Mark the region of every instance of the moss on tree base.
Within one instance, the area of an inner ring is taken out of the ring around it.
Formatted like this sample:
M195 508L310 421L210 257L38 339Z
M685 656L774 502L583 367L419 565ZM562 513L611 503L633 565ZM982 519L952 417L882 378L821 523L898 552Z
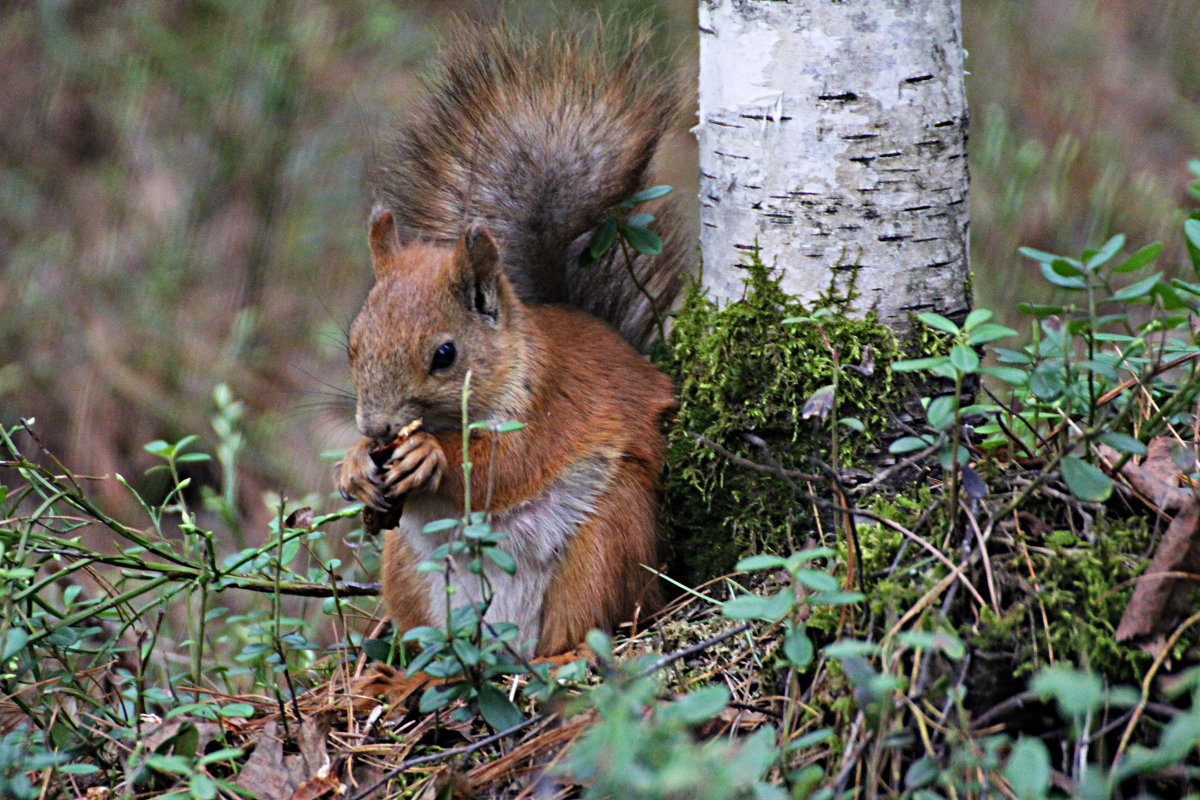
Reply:
M900 393L888 366L900 353L895 334L869 314L864 318L848 315L849 298L826 297L819 306L832 312L812 320L815 311L782 291L777 278L755 258L748 267L746 298L719 309L695 286L690 289L678 314L663 367L676 379L680 394L680 412L670 436L665 485L669 564L672 574L691 584L730 570L740 556L753 552L789 551L808 538L813 527L812 509L783 478L734 465L698 436L744 458L787 470L814 473L831 462L831 418L803 418L804 405L814 393L834 382L834 348L842 368L838 377L838 417L859 419L863 433L842 425L839 435L839 459L843 466L857 463L879 440L888 423L888 409L900 403ZM747 440L748 434L766 444L766 449ZM784 323L784 319L809 318L801 323Z

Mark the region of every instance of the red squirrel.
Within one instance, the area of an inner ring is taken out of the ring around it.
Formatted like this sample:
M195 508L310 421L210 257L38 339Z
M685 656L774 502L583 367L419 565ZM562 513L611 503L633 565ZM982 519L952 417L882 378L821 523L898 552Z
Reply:
M357 401L357 425L363 437L336 467L338 490L385 517L400 511L398 527L384 532L383 597L399 629L442 624L447 613L443 575L415 569L453 532L421 534L427 522L463 515L461 400L465 375L471 370L469 419L522 422L524 429L501 435L479 430L470 436L472 507L490 511L492 528L509 536L499 545L517 561L513 576L486 563L494 597L485 619L515 623L538 655L555 655L578 645L590 628L608 629L661 602L653 574L640 565L657 566L659 477L666 447L663 428L676 403L671 382L635 350L656 336L655 307L664 313L678 297L691 249L670 205L657 207L665 251L654 259L616 249L586 268L578 261L594 230L625 200L650 183L649 164L677 106L668 81L652 69L643 38L604 43L602 33L557 35L541 41L506 28L466 29L455 34L421 100L381 157L374 175L376 203L368 225L375 284L349 332L349 357ZM480 597L479 578L459 565L452 572L455 606ZM421 426L394 446L380 466L374 458L418 419Z

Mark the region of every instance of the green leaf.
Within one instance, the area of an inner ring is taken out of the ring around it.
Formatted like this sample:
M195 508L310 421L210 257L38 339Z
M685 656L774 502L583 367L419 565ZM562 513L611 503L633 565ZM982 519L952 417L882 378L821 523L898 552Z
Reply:
M813 569L797 569L794 574L798 583L816 592L831 592L839 590L839 583L835 577L824 571Z
M253 706L247 703L238 702L221 705L218 709L220 716L228 718L230 717L247 718L253 717L255 710Z
M1074 496L1086 502L1104 502L1110 497L1112 490L1112 481L1106 474L1093 465L1075 456L1065 456L1062 461L1062 471L1063 479Z
M930 401L926 413L929 424L936 430L943 431L948 429L954 424L955 416L955 400L954 396L943 395Z
M1049 754L1045 745L1039 738L1021 737L1013 748L1003 772L1004 778L1008 781L1019 800L1042 800L1047 797L1051 779L1051 767Z
M751 594L737 595L722 604L722 612L726 617L745 620L760 619L766 615L768 604L766 598Z
M392 653L392 646L390 640L384 639L364 639L361 645L362 650L372 661L386 662Z
M1200 275L1200 220L1194 217L1184 222L1184 230L1188 253L1194 270L1199 277Z
M180 756L152 753L147 756L145 761L146 765L158 771L181 776L185 776L191 774L191 765L188 760Z
M468 640L463 638L456 638L451 641L451 649L466 668L473 668L479 664L481 657L481 650Z
M979 359L972 347L966 344L956 344L951 349L949 355L950 362L960 373L967 374L972 374L976 372L979 366Z
M1060 396L1064 388L1063 374L1051 364L1044 364L1035 369L1029 378L1029 388L1031 393L1039 399L1049 401L1053 400Z
M1006 326L993 323L988 323L979 326L968 332L966 339L967 344L974 346L990 343L999 339L1017 335L1016 331Z
M608 251L615 241L618 231L618 220L614 217L610 216L596 228L589 243L587 251L592 260L598 259Z
M1126 239L1125 234L1117 234L1110 238L1092 257L1088 259L1084 266L1089 272L1093 271L1098 267L1112 259L1124 246Z
M904 774L904 787L911 790L920 788L932 783L940 775L940 770L936 761L928 756L923 756L911 764Z
M92 764L75 763L73 764L66 764L57 768L58 772L65 774L82 776L95 774L100 771L100 768Z
M1162 279L1162 274L1158 273L1138 281L1123 288L1113 293L1110 298L1113 301L1123 301L1144 296Z
M934 442L924 437L906 436L898 439L890 445L888 451L893 454L901 454L918 451L929 447Z
M1050 270L1057 276L1065 278L1071 278L1082 277L1086 274L1081 265L1073 260L1059 258L1053 260L1049 265Z
M1146 446L1133 436L1114 431L1105 431L1098 436L1098 440L1121 453L1127 453L1133 455L1144 455L1148 452Z
M733 619L752 620L761 620L769 622L774 622L783 617L791 608L794 602L794 596L790 588L785 588L772 596L766 597L750 594L736 596L723 604L722 611L725 616Z
M789 630L783 642L783 651L789 662L798 669L805 669L812 661L814 654L814 647L803 626L798 626Z
M1151 288L1150 294L1159 298L1165 310L1182 310L1186 309L1190 312L1192 307L1177 293L1173 287L1160 283Z
M645 228L655 219L654 215L646 213L633 214L625 220L625 225L629 227L641 228Z
M1022 351L1017 351L999 347L996 347L991 350L996 356L999 362L1005 364L1019 364L1028 365L1033 363L1033 358L1029 353Z
M1158 241L1141 248L1119 265L1112 270L1113 274L1123 274L1133 272L1142 268L1151 262L1158 256L1163 247Z
M466 539L478 540L487 536L491 533L491 526L487 523L474 523L465 526L463 529L463 534Z
M431 534L454 528L459 524L458 520L450 518L438 520L428 523L422 527L421 534Z
M658 712L658 720L664 723L685 726L696 725L711 719L727 707L731 699L730 692L724 684L715 684L702 687L685 695L681 698L661 707Z
M194 773L189 780L189 790L193 798L197 800L213 800L217 795L217 786L213 779L207 775L202 773Z
M1021 254L1040 263L1048 264L1061 257L1053 254L1028 247L1022 247L1017 251Z
M244 755L244 748L223 748L218 750L206 753L199 759L198 763L205 766L209 764L225 761L232 761L237 759Z
M498 731L510 729L524 721L523 715L513 702L499 689L491 683L484 683L479 686L478 693L479 710L485 721L494 729Z
M862 421L853 417L844 417L838 420L838 423L859 433L865 433L866 427Z
M994 314L990 309L973 309L965 318L962 329L969 332L981 324L992 318Z
M907 631L899 634L898 639L909 647L941 652L953 660L960 660L965 654L965 648L961 640L952 633L944 631L927 632L923 631Z
M842 659L850 657L871 658L879 651L879 645L874 643L850 639L840 639L822 648L822 653L828 658Z
M627 202L634 205L661 197L673 191L673 187L669 185L656 185L639 191L632 195Z
M517 567L515 559L507 552L496 547L485 547L483 551L485 556L492 560L502 571L509 575L515 574Z
M632 227L624 227L621 232L624 239L636 252L646 255L659 255L663 249L663 243L660 237L654 232L644 228Z
M949 363L948 356L935 356L925 358L906 360L900 360L896 361L891 364L891 369L896 372L904 372L930 369L936 366Z
M742 572L749 572L767 570L780 568L786 566L787 561L784 557L773 554L761 554L747 557L740 559L737 563L735 569Z
M796 569L802 564L824 558L828 558L834 555L833 549L828 547L816 547L795 552L788 556L786 566L789 571Z
M446 685L436 685L429 688L423 693L419 702L419 712L424 713L429 713L450 705L453 701L466 694L470 688L466 682Z
M816 745L829 739L834 735L834 731L830 728L823 728L797 737L787 742L783 752L789 753Z
M1051 284L1072 290L1080 290L1086 288L1087 284L1085 277L1066 276L1059 274L1055 267L1066 269L1073 269L1078 273L1077 269L1064 260L1058 259L1052 264L1041 263L1040 267L1043 277Z
M806 598L806 602L810 605L815 606L832 606L851 605L860 603L866 598L862 593L849 591L842 591L840 592L817 592L810 595Z
M0 648L0 669L2 669L4 663L14 656L24 648L30 639L29 633L24 628L11 628L5 635L3 644Z
M1027 381L1029 374L1027 371L1012 367L994 366L986 365L980 367L980 373L994 377L1009 384L1017 386L1022 385Z
M1030 684L1030 690L1042 700L1054 699L1064 719L1069 720L1099 709L1104 700L1104 689L1100 677L1091 672L1080 670L1067 666L1045 667L1035 675Z
M609 636L596 629L592 629L585 636L585 642L591 650L600 660L608 662L612 661L614 656L611 639Z
M917 315L917 319L930 327L934 328L953 335L958 335L960 331L959 327L950 320L939 314L932 312L924 312Z

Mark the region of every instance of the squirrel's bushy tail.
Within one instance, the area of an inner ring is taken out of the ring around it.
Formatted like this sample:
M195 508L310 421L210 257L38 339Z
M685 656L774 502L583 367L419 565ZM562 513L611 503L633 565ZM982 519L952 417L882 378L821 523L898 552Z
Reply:
M401 240L456 240L473 220L483 221L501 243L506 272L524 301L572 303L610 322L638 347L656 337L651 303L630 278L621 252L584 269L576 261L588 235L619 203L650 183L649 166L662 136L679 109L672 79L651 63L644 36L606 35L597 29L538 38L501 26L492 28L463 27L452 36L427 84L428 94L418 102L381 153L374 174L376 200L392 209ZM653 203L659 222L652 227L664 238L664 254L653 259L633 255L635 275L665 313L679 294L687 255L686 236L668 200Z

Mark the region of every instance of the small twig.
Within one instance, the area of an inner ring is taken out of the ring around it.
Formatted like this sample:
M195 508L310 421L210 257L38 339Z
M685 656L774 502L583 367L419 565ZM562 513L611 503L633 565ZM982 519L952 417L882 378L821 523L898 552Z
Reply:
M992 608L998 619L1002 616L996 589L996 585L984 536L978 524L977 518L964 503L964 510L971 529L977 541L980 555L984 568L989 596L992 602Z
M1143 678L1141 689L1141 696L1138 703L1122 736L1113 761L1114 765L1120 760L1128 744L1136 725L1149 702L1150 686L1157 675L1163 663L1170 654L1172 649L1179 639L1187 629L1200 620L1200 611L1190 616L1173 631Z
M834 783L833 797L840 797L850 776L850 775L870 740L869 734L865 736L861 742L855 742L858 736L865 718L863 712L859 710L851 726L850 732L846 740L847 744L845 752L847 753Z
M664 668L674 662L703 651L721 642L739 635L751 628L750 622L743 624L690 646L674 653L661 657L637 673L634 679L646 677Z
M851 511L842 511L843 525L852 548L854 563L848 565L848 569L854 572L858 590L866 595L864 560L855 522L855 514ZM834 489L841 504L847 509L851 508L847 500L848 493L837 470L813 456L813 461L827 473L834 484Z
M1027 703L1036 700L1036 695L1030 691L1024 691L1009 697L976 717L972 722L971 730L973 732L978 730L991 720L1011 710L1019 709Z
M706 446L722 457L739 466L758 472L775 476L790 482L792 480L819 480L820 476L782 468L777 465L767 465L756 462L737 455L713 440L703 435L690 432L685 432L687 436L698 443Z
M632 258L629 253L623 236L619 234L617 238L624 256L628 273L635 286L647 300L663 345L667 344L667 339L664 322L658 308L656 300L647 287L638 279Z
M1036 428L1022 415L1013 408L1006 405L990 390L986 386L981 384L983 391L999 406L1010 413L1026 427L1037 441L1039 447L1042 451L1049 449L1050 445L1038 432ZM1004 421L1000 414L994 417L1010 441L1016 444L1031 458L1038 458L1037 454L1031 451L1019 437Z
M896 463L882 470L872 479L853 488L854 494L862 494L885 482L896 472L909 466L920 471L921 467L918 463L934 453L943 445L944 435L938 438L935 442L926 448L914 454L905 457Z

